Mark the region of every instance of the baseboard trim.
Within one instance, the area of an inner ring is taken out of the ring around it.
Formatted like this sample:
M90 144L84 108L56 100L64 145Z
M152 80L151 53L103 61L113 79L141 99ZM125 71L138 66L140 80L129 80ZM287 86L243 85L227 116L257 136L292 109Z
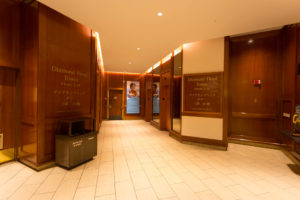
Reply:
M182 139L180 134L171 130L169 132L169 136L175 139L180 142L182 142Z
M51 162L44 163L40 165L36 165L31 162L24 159L22 159L18 160L18 161L27 166L37 171L41 171L52 167L56 166L56 163L53 161L49 161Z
M160 130L161 130L159 125L160 124L156 122L151 120L150 124L156 128Z
M229 136L228 141L230 143L241 144L246 145L258 147L274 149L281 149L281 145L278 143L271 143L259 141L256 141L247 139L231 138Z

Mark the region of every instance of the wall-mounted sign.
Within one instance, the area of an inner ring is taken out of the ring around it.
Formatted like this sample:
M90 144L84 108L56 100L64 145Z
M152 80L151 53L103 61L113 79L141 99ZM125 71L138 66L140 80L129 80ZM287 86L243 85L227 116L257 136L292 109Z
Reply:
M159 88L160 82L153 82L152 89L153 102L152 109L153 107L153 112L154 114L158 114L160 112L160 108L159 106L160 102L159 98L160 94Z
M127 102L126 100L127 104L126 113L129 114L139 114L140 112L140 82L138 81L127 81L127 91L126 89Z
M207 116L216 117L221 117L222 115L223 79L223 72L217 72L215 73L188 74L184 75L183 98L183 115Z

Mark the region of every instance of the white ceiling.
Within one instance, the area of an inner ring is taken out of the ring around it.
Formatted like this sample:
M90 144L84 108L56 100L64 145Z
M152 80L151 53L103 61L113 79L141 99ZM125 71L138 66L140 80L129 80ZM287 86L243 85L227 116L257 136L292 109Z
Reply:
M38 0L48 6L99 32L102 46L104 65L106 71L131 72L143 72L177 47L184 43L225 36L238 34L275 27L287 24L300 22L300 0L188 0ZM163 16L158 18L157 14L159 11L163 12ZM137 51L138 46L141 50Z

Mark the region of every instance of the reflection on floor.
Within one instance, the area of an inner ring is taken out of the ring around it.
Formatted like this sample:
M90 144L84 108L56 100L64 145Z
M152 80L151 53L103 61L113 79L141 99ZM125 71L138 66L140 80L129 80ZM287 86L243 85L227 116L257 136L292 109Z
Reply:
M173 118L173 131L177 131L175 132L180 133L181 131L181 123L180 118Z
M99 155L92 161L69 171L57 167L40 172L36 172L16 162L8 163L0 166L0 198L23 199L95 199L101 200L108 199L126 200L145 199L182 199L191 200L195 199L212 200L228 199L267 200L300 200L300 177L292 173L286 165L291 162L281 151L234 144L230 144L227 152L181 143L169 137L167 132L163 132L143 121L104 121L99 138Z
M7 149L3 150L0 150L0 163L3 163L8 161L13 160L14 156L14 149Z

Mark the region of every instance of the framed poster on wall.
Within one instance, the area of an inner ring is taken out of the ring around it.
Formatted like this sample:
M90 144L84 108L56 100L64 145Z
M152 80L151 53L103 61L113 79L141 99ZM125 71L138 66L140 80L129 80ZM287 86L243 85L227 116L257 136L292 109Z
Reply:
M127 105L126 109L126 113L129 114L139 114L140 112L140 82L138 81L127 81L126 87L127 85L126 94L126 105Z
M154 82L153 85L153 102L152 100L153 104L153 112L154 114L158 114L160 111L159 105L160 103L159 99L160 99L159 97L160 93L159 88L160 82Z

